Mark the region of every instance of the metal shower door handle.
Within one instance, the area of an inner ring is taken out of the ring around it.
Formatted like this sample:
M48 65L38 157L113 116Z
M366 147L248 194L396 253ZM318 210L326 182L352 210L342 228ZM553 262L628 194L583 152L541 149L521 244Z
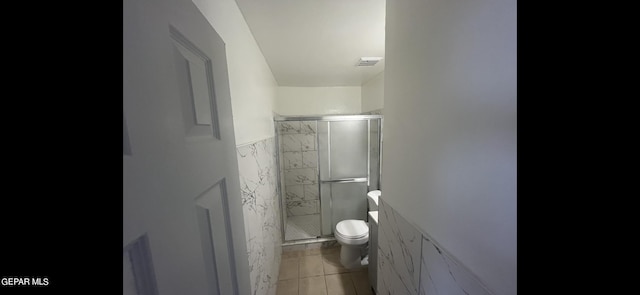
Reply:
M362 178L347 178L337 179L325 180L321 180L321 183L354 183L367 182L368 180L368 178L364 177Z

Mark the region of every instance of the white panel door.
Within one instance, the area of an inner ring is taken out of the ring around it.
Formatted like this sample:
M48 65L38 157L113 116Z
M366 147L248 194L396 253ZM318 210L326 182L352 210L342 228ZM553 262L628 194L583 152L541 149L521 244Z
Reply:
M123 294L249 294L249 274L233 128L228 77L224 42L190 0L124 0L123 5Z

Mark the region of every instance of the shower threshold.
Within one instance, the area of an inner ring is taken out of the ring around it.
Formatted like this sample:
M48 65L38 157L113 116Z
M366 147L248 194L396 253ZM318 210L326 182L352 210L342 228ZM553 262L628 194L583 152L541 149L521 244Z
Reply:
M318 238L312 238L301 240L286 241L281 245L284 246L302 245L309 244L318 243L331 242L336 241L335 237L322 237Z

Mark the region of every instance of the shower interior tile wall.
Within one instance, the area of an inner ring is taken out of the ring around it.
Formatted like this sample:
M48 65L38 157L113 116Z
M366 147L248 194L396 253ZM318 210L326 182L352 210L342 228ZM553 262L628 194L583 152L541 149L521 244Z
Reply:
M287 216L295 216L319 214L319 199L318 192L319 188L317 180L318 176L317 171L318 164L316 134L317 126L316 121L286 121L277 123L281 137L282 164L284 183L284 193L286 200L286 208Z

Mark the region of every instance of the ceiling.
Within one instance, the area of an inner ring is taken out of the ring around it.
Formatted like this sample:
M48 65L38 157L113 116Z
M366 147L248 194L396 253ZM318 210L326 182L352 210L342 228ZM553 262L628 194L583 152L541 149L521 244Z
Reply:
M384 70L384 59L374 66L366 67L356 67L360 57L384 57L385 49L385 0L236 0L239 7L279 86L360 86Z

